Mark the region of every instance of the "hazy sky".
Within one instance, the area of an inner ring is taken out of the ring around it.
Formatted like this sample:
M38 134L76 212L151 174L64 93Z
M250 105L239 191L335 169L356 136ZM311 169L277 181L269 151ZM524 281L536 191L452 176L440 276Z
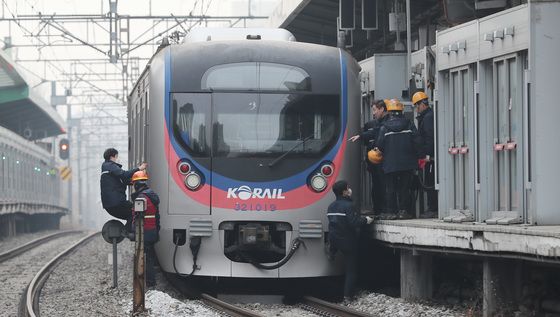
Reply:
M67 30L72 36L62 36L60 31L40 21L24 21L19 24L12 22L0 21L0 41L4 41L5 37L11 36L11 41L16 46L9 51L14 59L22 61L17 63L34 75L28 76L30 84L48 100L51 90L50 80L59 79L57 86L57 94L63 94L65 89L71 88L73 95L95 94L98 89L105 91L100 94L100 103L123 102L121 74L123 70L121 63L112 64L102 61L72 63L58 60L67 59L100 59L108 61L108 46L101 45L109 43L108 22L100 22L96 24L65 22L56 19L56 15L75 14L90 14L99 15L109 13L109 0L86 1L80 0L0 0L2 5L1 17L8 18L39 13L45 16L55 16L56 25ZM174 0L121 0L117 2L118 15L177 15L190 15L229 16L247 15L249 11L249 0L188 0L184 1ZM183 23L181 27L165 32L169 28L174 25L174 21L162 22L154 26L152 21L142 20L131 20L129 36L131 40L139 44L154 37L159 39L175 30L182 32L194 24L194 20ZM279 0L251 0L250 10L253 16L267 16L277 4ZM135 49L129 56L147 59L154 53L155 47L147 45ZM77 82L68 80L77 75L61 75L62 73L73 74L88 74ZM225 26L230 24L225 22L214 22L207 26ZM74 36L96 47L83 46ZM139 70L140 74L145 66L146 60L140 60ZM55 61L44 63L32 62L39 59L50 59ZM115 115L122 116L122 109L108 109L107 111L116 111ZM95 73L110 74L106 77L91 75ZM76 108L75 115L88 110ZM65 113L64 107L58 107L61 114ZM100 80L103 78L114 78L117 80ZM242 21L235 26L244 26ZM127 68L131 74L130 63Z

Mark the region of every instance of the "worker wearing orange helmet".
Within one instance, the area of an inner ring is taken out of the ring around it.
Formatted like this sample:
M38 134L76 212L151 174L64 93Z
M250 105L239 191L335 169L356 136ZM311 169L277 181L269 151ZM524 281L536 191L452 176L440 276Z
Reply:
M423 218L430 218L437 217L438 205L437 191L434 189L435 171L434 152L435 154L434 137L434 116L432 108L430 107L428 95L421 91L418 91L413 95L412 102L417 111L418 132L421 138L420 155L421 158L420 163L421 172L424 178L424 189L427 194L428 209L420 216Z
M383 154L383 170L385 174L386 191L387 215L382 218L389 219L405 219L412 218L412 187L414 176L414 171L417 167L418 149L419 143L418 133L414 124L403 115L404 105L397 99L384 100L390 117L385 121L380 129L376 144Z
M131 196L133 201L138 198L141 197L146 199L146 209L144 215L144 250L146 258L146 285L149 287L155 286L156 282L154 265L156 256L155 254L154 245L159 239L159 231L160 227L159 218L159 205L160 201L159 197L148 185L149 177L145 171L138 171L133 174L131 179L134 190L134 192Z
M385 212L386 207L385 198L385 188L384 175L381 164L383 158L381 153L377 148L375 144L379 130L384 121L388 118L385 103L383 100L374 100L371 106L373 119L369 121L365 124L361 133L353 136L348 140L355 142L360 139L362 140L366 148L366 166L367 170L370 174L371 184L371 193L374 215L380 215Z

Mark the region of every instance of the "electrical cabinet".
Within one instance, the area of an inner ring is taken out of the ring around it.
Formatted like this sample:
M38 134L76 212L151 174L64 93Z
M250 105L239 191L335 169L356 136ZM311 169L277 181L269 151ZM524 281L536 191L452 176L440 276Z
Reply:
M557 163L560 150L556 128L560 113L555 94L560 68L557 53L560 49L560 1L535 1L437 33L436 55L437 80L435 110L436 114L437 172L436 186L439 190L439 217L445 221L476 221L491 224L560 224L557 183L560 179L560 170Z

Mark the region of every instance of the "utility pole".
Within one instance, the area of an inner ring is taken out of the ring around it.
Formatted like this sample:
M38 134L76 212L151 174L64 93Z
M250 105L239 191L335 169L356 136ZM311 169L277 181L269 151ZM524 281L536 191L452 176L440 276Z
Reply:
M67 135L68 143L70 144L69 155L67 163L69 168L71 168L72 156L73 151L72 148L72 121L71 106L68 102L67 107L67 123L68 127ZM73 180L72 182L73 177L71 175L68 179L68 199L67 197L69 215L71 224L74 225L75 220L76 220L73 214L72 209L72 186Z

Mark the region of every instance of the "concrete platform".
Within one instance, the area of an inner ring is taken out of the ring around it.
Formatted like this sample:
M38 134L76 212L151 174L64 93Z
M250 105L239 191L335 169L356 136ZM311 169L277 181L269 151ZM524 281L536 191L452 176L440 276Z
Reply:
M413 219L411 220L380 220L375 222L373 232L373 238L383 243L389 244L393 247L423 251L450 253L458 253L485 256L530 260L534 261L560 263L560 226L500 225L489 225L481 223L449 223L436 219Z

